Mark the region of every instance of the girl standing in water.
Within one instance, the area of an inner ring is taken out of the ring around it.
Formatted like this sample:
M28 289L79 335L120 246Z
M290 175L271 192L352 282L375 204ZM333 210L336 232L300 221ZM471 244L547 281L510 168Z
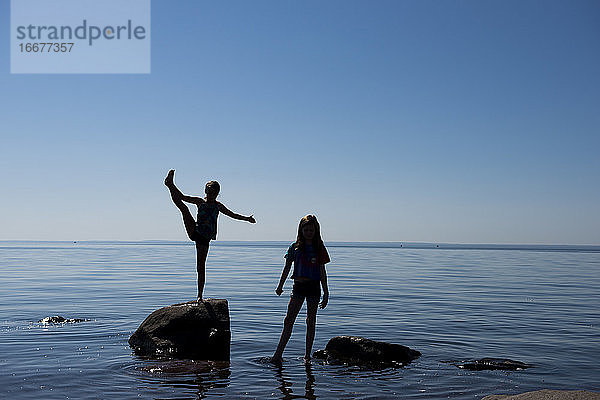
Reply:
M198 279L198 293L197 297L198 301L202 300L203 292L205 281L205 265L209 247L210 240L216 239L217 229L217 217L220 212L234 219L246 221L252 223L256 222L252 215L247 217L233 212L228 209L221 203L216 200L220 190L220 184L216 181L211 181L206 184L205 189L205 198L194 197L185 195L176 187L173 180L175 170L170 170L164 182L170 191L171 197L174 203L181 212L187 235L196 245L196 255ZM196 204L198 208L197 220L194 219L184 201L192 204Z
M294 283L281 337L277 348L271 360L275 363L281 363L283 352L291 335L293 325L305 299L307 303L306 336L305 361L309 361L314 340L316 324L316 316L321 294L321 285L323 290L323 297L320 305L322 309L326 307L329 295L325 265L331 260L321 238L319 224L315 215L307 215L300 220L296 242L290 246L285 256L286 262L276 292L279 297L282 293L285 281L290 271L293 262L294 268L292 276Z

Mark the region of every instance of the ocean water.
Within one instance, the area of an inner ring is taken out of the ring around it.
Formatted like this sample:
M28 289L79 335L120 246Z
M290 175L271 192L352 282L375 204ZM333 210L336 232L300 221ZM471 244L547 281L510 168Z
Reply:
M328 268L330 303L318 316L314 351L325 346L329 338L339 335L356 335L405 345L422 352L422 357L403 368L368 371L353 367L326 365L318 361L304 365L305 307L298 318L281 369L260 360L272 354L279 338L292 282L288 282L281 298L274 293L283 265L283 256L289 242L214 242L208 257L205 296L229 300L232 338L230 363L186 360L154 361L137 358L127 344L128 338L148 314L160 307L194 299L196 289L195 252L192 243L166 242L0 242L0 399L196 399L201 398L306 399L477 399L494 393L516 393L544 388L600 390L600 247L540 246L483 246L381 243L327 243L332 262ZM535 368L519 371L466 371L441 361L500 356L534 364ZM51 314L89 320L85 322L45 326L36 321Z

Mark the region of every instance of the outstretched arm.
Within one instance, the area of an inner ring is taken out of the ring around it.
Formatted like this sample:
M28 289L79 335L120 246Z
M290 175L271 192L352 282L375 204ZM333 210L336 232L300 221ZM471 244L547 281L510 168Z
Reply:
M322 303L321 301L320 308L323 308L322 309L326 307L328 303L329 293L328 287L326 270L324 265L323 264L320 268L321 283L323 290Z
M219 211L224 214L234 219L246 221L251 223L255 223L256 222L253 216L252 215L247 217L233 212L231 211L221 203L219 203Z
M182 195L182 200L189 203L198 205L206 201L203 198L185 195Z
M283 287L291 269L292 261L291 259L287 259L277 288L275 293L279 296L281 295L283 291Z

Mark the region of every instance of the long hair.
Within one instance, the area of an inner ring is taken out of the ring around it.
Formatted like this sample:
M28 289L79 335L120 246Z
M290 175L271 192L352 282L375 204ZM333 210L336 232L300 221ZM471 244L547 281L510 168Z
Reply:
M313 245L318 255L324 245L321 236L320 230L320 226L315 215L311 215L309 214L302 218L299 223L297 237L295 245L295 249L298 250L303 251L306 245L304 236L302 232L303 227L309 224L313 225L315 229L315 234L313 240Z

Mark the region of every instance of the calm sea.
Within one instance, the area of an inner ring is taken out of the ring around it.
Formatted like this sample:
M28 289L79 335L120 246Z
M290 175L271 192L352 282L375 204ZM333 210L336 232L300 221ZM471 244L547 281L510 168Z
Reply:
M494 393L516 393L543 388L600 390L600 247L538 246L474 246L382 243L327 243L332 260L328 270L331 295L328 308L319 311L314 350L323 348L331 336L354 335L406 345L423 353L422 357L404 368L366 371L357 368L303 363L305 308L299 316L280 369L260 360L272 354L280 335L291 283L281 297L274 295L288 242L217 242L212 245L207 264L206 297L227 298L230 308L232 339L230 363L178 361L166 362L143 360L133 354L126 341L147 315L159 307L194 299L196 289L195 252L191 242L0 242L0 399L195 399L200 398L297 399L377 399L384 398L475 399ZM441 361L498 356L535 364L536 368L520 371L466 371ZM51 326L40 325L37 320L53 315L90 320L86 322Z

